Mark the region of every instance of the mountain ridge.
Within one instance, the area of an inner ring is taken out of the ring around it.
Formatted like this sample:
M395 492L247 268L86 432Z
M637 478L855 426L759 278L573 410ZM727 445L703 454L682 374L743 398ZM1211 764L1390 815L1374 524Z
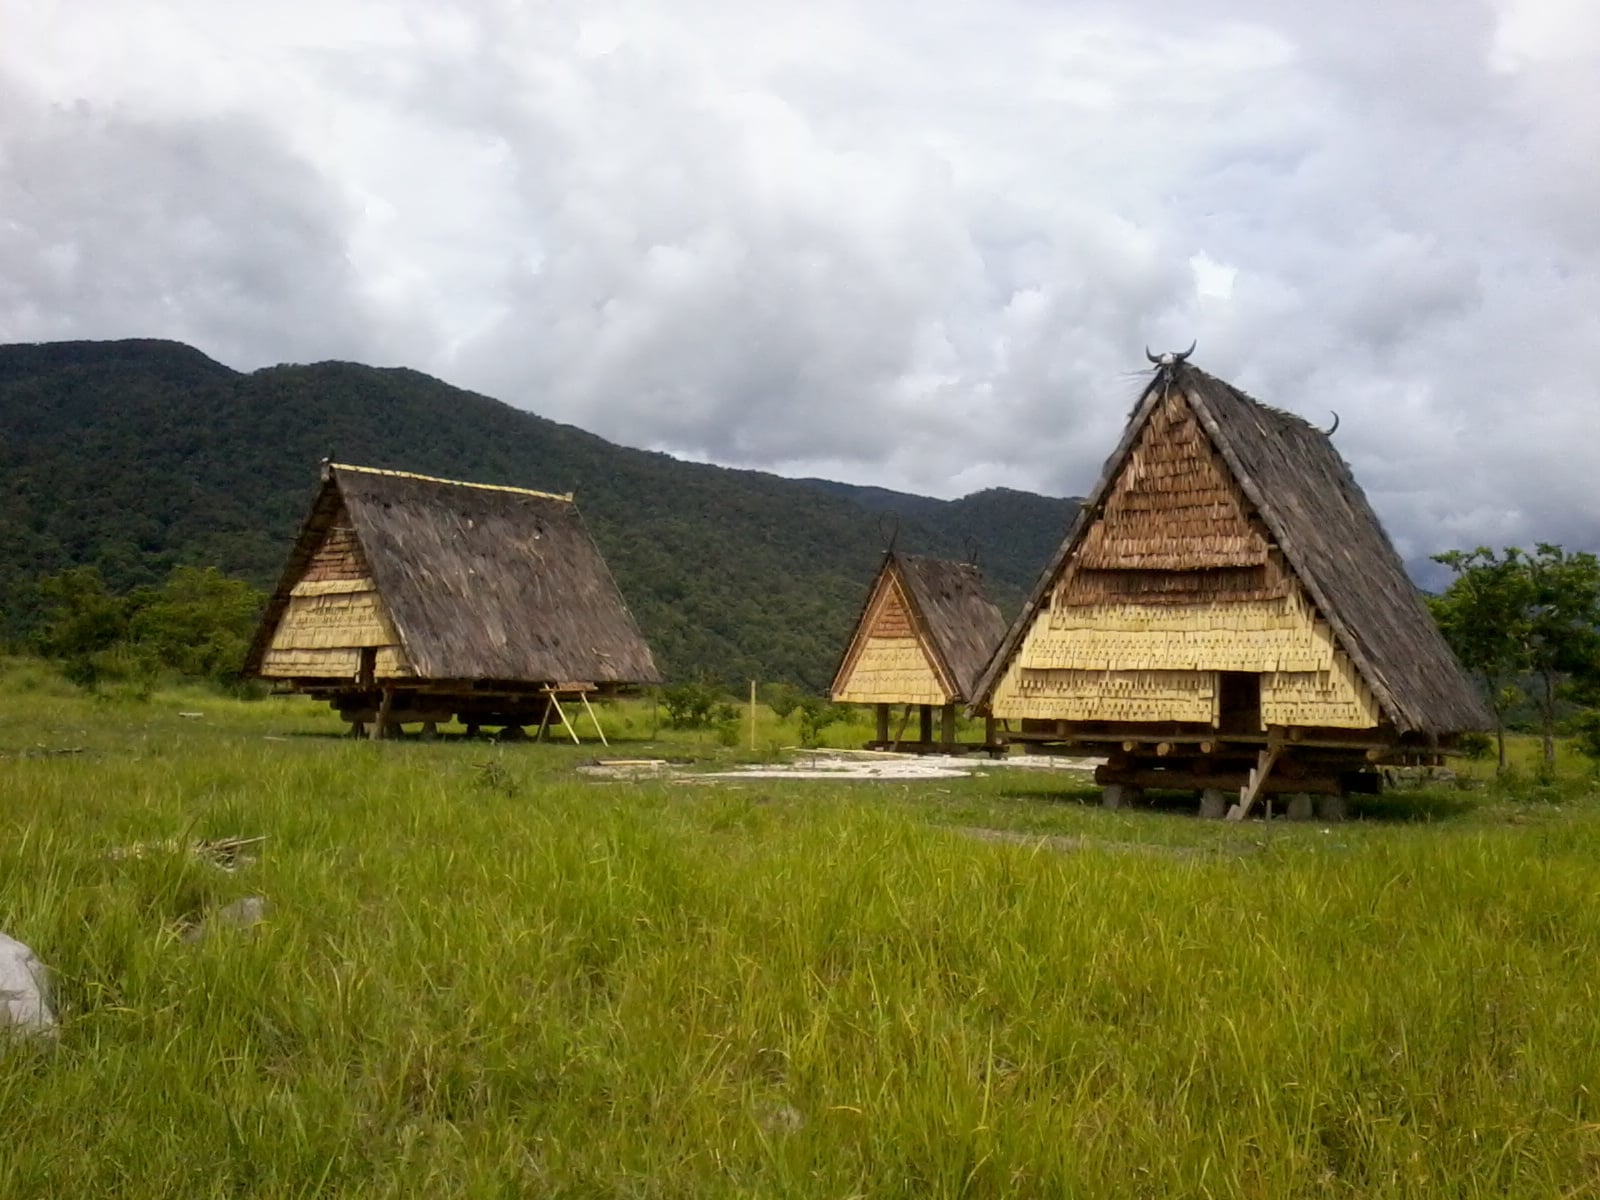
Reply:
M911 552L962 558L974 544L998 603L1013 610L1077 510L1074 501L994 488L952 500L679 460L661 452L631 448L406 368L339 362L277 365L240 373L183 343L152 339L0 345L0 542L16 548L0 565L0 636L21 638L37 617L34 581L63 567L94 564L117 589L157 580L178 563L215 565L265 587L274 582L317 483L316 463L325 458L453 478L577 492L577 501L664 667L673 676L788 679L814 689L825 686L885 544L884 514L894 517L896 545Z

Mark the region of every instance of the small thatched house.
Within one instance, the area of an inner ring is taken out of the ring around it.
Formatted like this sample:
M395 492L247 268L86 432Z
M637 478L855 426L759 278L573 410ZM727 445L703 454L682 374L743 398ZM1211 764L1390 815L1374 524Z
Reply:
M328 700L359 730L371 721L375 737L410 721L430 728L454 715L470 727L544 725L553 693L601 691L660 681L651 653L570 496L452 481L399 472L328 463L315 499L247 657L246 672Z
M885 555L831 687L834 702L872 704L876 707L876 739L869 746L932 750L954 750L957 707L970 703L977 680L1005 629L1004 618L983 593L980 572L972 565L890 552ZM920 710L918 738L912 743L901 737L913 705ZM892 740L889 731L889 707L903 705L906 716ZM933 732L933 709L943 710L938 741Z
M1289 793L1295 816L1309 812L1313 797L1371 787L1374 763L1432 761L1461 732L1485 728L1490 719L1482 700L1448 648L1364 495L1326 433L1290 414L1263 405L1174 355L1164 356L1092 494L983 674L974 706L998 718L1021 719L1019 738L1110 756L1098 775L1112 804L1142 786L1202 789L1203 808L1215 812L1228 792L1238 796L1240 816L1264 793Z

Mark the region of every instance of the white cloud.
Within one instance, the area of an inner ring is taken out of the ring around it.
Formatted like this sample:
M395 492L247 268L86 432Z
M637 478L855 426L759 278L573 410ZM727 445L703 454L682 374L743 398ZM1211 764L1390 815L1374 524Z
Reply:
M1413 558L1446 544L1552 539L1596 547L1595 450L1586 415L1600 363L1600 125L1600 21L1592 5L1556 0L1358 0L1345 4L889 0L876 4L556 3L287 0L273 5L0 1L0 212L0 336L182 336L238 366L330 356L403 362L622 441L720 461L952 494L995 483L1073 493L1091 484L1138 388L1143 349L1201 344L1195 360L1265 399L1317 419L1341 412L1339 444Z

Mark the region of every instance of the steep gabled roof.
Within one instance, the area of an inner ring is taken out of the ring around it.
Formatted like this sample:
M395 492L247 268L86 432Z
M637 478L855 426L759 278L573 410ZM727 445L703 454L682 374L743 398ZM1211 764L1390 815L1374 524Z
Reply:
M1224 382L1182 361L1158 368L1096 486L986 668L974 694L986 700L1013 657L1054 582L1093 525L1108 494L1156 407L1170 390L1180 390L1239 487L1269 531L1291 569L1397 730L1439 735L1483 728L1492 723L1482 699L1449 649L1366 498L1328 436L1299 417L1261 404Z
M338 512L346 512L374 582L418 678L537 682L652 683L660 680L652 655L570 496L329 463L319 491L247 657L246 671L257 671L292 590Z
M873 600L890 580L897 580L908 602L916 635L933 659L935 669L952 693L954 702L965 702L974 695L973 688L1006 627L1002 614L983 592L981 572L974 565L889 551L884 557L835 678L835 685L861 642L869 635L864 626L873 608Z

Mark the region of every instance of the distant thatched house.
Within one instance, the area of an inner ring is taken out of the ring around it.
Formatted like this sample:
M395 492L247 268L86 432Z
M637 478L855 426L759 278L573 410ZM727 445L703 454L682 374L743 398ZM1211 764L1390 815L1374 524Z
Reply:
M1006 627L999 610L983 595L981 574L971 565L890 552L885 556L831 687L834 702L873 704L876 708L876 748L888 745L922 749L954 749L956 710L974 697L974 686ZM919 736L911 743L889 733L889 707L920 708ZM933 739L933 709L943 709L939 739Z
M1484 728L1490 719L1481 699L1447 647L1374 513L1327 434L1295 416L1265 406L1175 356L1163 358L1103 475L975 689L978 710L1023 722L1018 738L1110 755L1099 775L1113 804L1130 790L1149 786L1203 789L1205 807L1214 811L1228 792L1239 794L1241 815L1263 792L1293 794L1292 810L1308 811L1312 794L1337 795L1365 784L1374 763L1430 760L1459 733Z
M456 715L465 724L518 727L545 719L550 690L601 690L660 681L653 658L570 495L560 495L330 463L250 650L246 672L330 700L354 726L376 721L375 734L409 721L432 725Z

